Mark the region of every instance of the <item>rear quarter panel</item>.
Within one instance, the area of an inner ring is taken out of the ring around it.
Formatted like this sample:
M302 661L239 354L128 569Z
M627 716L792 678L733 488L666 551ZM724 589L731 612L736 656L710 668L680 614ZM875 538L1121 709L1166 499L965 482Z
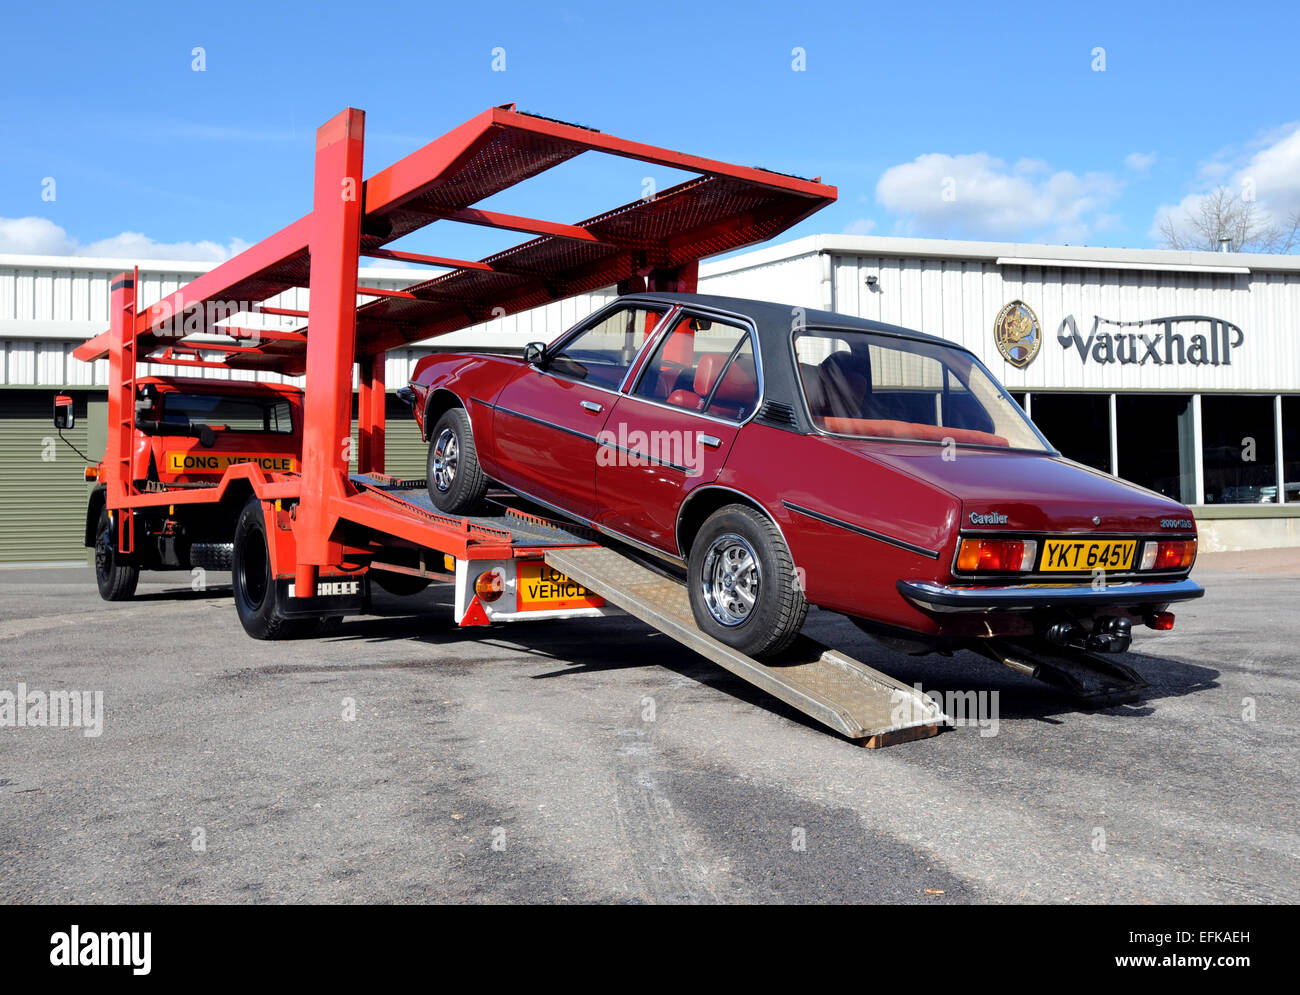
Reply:
M754 497L767 508L782 529L796 565L801 572L806 596L811 604L925 632L938 631L935 621L905 601L895 588L898 579L947 577L962 504L945 490L859 454L849 453L821 436L804 436L753 423L742 429L718 482ZM933 558L789 510L785 501L937 553Z

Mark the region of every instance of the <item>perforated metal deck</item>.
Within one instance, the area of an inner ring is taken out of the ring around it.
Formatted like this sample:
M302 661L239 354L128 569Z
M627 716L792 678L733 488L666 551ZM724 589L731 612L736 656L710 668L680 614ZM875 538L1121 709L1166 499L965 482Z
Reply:
M897 680L803 635L779 661L764 663L739 652L707 635L696 626L684 586L610 549L596 548L550 550L544 555L548 564L612 603L740 677L850 739L861 740L872 748L934 735L948 718L931 698Z
M422 480L405 480L384 476L355 474L350 477L353 483L373 491L378 491L412 506L426 514L444 518L449 522L466 521L473 528L504 535L511 546L523 549L535 549L556 546L590 546L594 540L592 535L579 526L558 523L532 516L511 508L505 508L503 515L467 516L463 518L448 515L438 510L428 495L426 482Z

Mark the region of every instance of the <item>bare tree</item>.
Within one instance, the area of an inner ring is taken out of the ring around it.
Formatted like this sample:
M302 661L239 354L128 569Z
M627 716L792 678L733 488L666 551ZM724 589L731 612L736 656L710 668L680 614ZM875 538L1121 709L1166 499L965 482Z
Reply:
M1163 247L1181 250L1219 250L1221 241L1227 238L1231 250L1238 252L1288 253L1300 247L1300 209L1284 219L1275 221L1260 211L1257 201L1244 199L1222 185L1180 215L1166 215L1159 226Z

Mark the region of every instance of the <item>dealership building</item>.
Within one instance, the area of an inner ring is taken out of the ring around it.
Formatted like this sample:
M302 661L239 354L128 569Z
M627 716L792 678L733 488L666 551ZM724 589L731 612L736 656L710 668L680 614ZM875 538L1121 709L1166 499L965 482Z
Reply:
M835 311L939 334L972 350L1007 387L1063 455L1178 499L1194 507L1205 550L1300 546L1300 257L1114 249L818 234L701 264L699 290ZM77 344L107 327L110 276L139 264L141 304L153 303L212 265L0 254L0 563L85 562L81 541L87 488L76 453L51 437L51 398L57 391L73 395L78 422L66 440L94 459L103 454L106 364L84 365L70 355ZM615 296L612 288L463 330L443 338L388 353L387 385L402 386L419 356L436 349L520 350L529 341L550 339ZM425 452L405 408L390 395L386 454L389 473L423 477ZM423 277L424 270L367 269L363 284L398 290ZM268 303L287 309L305 309L307 292L300 289ZM160 366L146 372L194 376L194 371Z

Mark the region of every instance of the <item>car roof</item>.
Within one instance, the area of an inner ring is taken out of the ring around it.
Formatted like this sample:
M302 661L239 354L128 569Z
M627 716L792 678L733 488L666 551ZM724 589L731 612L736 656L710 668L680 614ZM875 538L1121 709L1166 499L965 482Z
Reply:
M695 305L751 316L759 326L760 335L785 334L792 328L791 319L796 311L801 311L804 326L810 328L867 332L888 336L921 340L968 351L964 346L938 336L904 327L853 316L795 305L726 296L675 292L642 292L622 296L619 300L645 300L686 306Z
M303 390L293 385L206 377L158 376L144 376L137 378L136 383L142 385L148 384L156 386L165 391L184 391L209 394L229 394L271 396L300 396Z

